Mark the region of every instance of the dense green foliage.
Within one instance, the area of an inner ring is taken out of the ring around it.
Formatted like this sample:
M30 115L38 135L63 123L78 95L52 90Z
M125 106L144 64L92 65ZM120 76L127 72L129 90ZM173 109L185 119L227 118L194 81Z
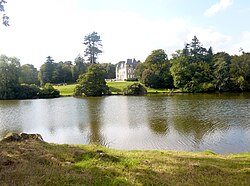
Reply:
M46 83L41 89L39 92L39 98L55 98L60 96L60 92L56 89L54 88L52 84L48 83Z
M37 77L37 71L34 67L33 65L26 65L20 66L20 64L19 59L18 59L14 57L8 57L4 55L0 55L0 99L20 99L43 98L47 98L58 97L59 95L59 91L54 89L51 85L46 85L42 88L41 89L36 85L34 83L38 84Z
M22 65L20 69L20 73L19 80L21 84L34 84L39 85L38 74L38 72L36 68L31 64L24 64L26 65Z
M105 76L104 74L105 79L115 79L116 77L116 65L109 63L101 63L103 64L99 64L104 68L105 72Z
M87 72L88 67L92 64L88 63L85 63L85 61L83 57L79 55L75 58L74 63L70 61L55 63L51 56L48 56L46 61L41 67L38 75L41 86L47 83L58 84L62 84L75 83L79 76ZM101 63L103 64L99 64L104 68L105 72L105 76L104 74L105 79L114 79L115 77L115 65L110 63ZM27 83L29 82L25 82L23 83Z
M190 44L186 44L184 49L181 51L177 51L177 53L173 55L171 62L171 66L170 70L173 77L175 86L189 92L195 92L208 91L214 89L212 82L213 78L212 69L212 60L213 56L211 47L208 50L201 45L197 37L194 37Z
M72 71L71 72L72 65L71 61L62 62L56 63L52 62L54 61L51 56L48 56L46 61L41 67L39 73L39 78L41 85L43 85L47 83L68 83L73 82Z
M39 78L41 85L43 85L47 83L52 83L53 81L53 74L55 66L54 65L53 61L54 61L51 56L48 56L46 61L41 67L39 73Z
M148 87L153 88L173 88L172 77L170 73L170 63L167 57L167 54L161 49L158 50L154 50L146 59L144 63L139 65L136 72L139 76L140 77L140 81Z
M237 89L244 90L250 90L250 53L243 53L242 55L238 56L233 56L232 59L230 67L230 73L233 84Z
M207 49L202 46L197 37L194 37L191 42L186 44L182 50L178 50L173 54L171 59L169 60L164 50L160 49L152 51L143 63L139 63L135 70L136 79L128 79L133 81L139 78L140 82L146 86L148 90L162 90L165 92L174 88L184 92L195 92L250 91L250 53L243 52L239 55L235 55L231 56L224 52L219 52L214 55L211 47ZM55 63L51 56L48 56L46 62L41 66L39 71L31 64L20 65L19 59L14 57L10 58L3 55L0 58L0 99L15 99L21 97L27 93L19 94L20 90L28 90L27 86L20 89L21 84L31 85L32 84L44 86L47 82L56 85L74 84L78 78L93 81L89 74L95 74L86 71L92 64L90 63L96 63L96 58L99 53L95 53L87 64L84 59L79 54L73 62L69 61ZM101 69L103 78L106 79L115 79L116 65L109 63L98 64ZM100 35L99 37L96 32L85 37L86 41L93 48L89 52L94 48L98 49L101 45ZM88 87L94 87L92 94L89 88L85 95L100 95L100 91L96 93L97 88L89 83ZM122 94L124 89L117 89L111 86L111 92ZM75 93L83 94L81 86L76 89ZM108 93L103 90L101 94ZM105 85L103 88L106 89Z
M37 85L31 84L30 85L26 84L23 84L17 87L18 96L17 94L15 98L16 99L35 99L40 97L39 95L41 91L41 90Z
M214 55L211 47L207 49L203 47L195 35L191 43L187 43L182 50L178 50L172 55L172 59L169 62L165 53L163 50L155 50L148 56L144 63L138 65L135 72L140 79L140 81L148 87L159 88L172 88L174 87L180 89L185 92L203 92L226 91L250 91L250 53L241 52L243 54L231 56L224 52L219 52Z
M76 81L80 75L86 73L88 66L88 64L84 62L84 58L82 56L78 55L75 59L74 64L72 67L72 76L73 82L77 82Z
M74 93L75 96L80 96L83 94L87 96L101 96L109 93L109 90L105 80L105 71L103 67L101 65L97 64L91 64L93 65L89 66L87 73L80 75L79 79L77 80L79 84L79 85L76 86Z
M1 55L0 58L0 99L15 99L18 95L19 78L19 74L20 64L19 59L15 58L10 58L4 55Z
M230 72L231 56L228 54L224 52L222 52L215 54L213 57L213 64L212 68L213 72L213 82L212 82L215 88L216 89L220 91L227 91L231 89L232 82L230 78Z
M138 83L134 83L130 85L129 85L123 90L123 94L126 95L143 95L147 93L147 90L146 89L142 84Z

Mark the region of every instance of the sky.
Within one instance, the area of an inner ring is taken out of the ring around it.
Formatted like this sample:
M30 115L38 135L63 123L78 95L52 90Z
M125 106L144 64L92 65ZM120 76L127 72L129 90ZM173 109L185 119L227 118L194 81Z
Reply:
M84 36L95 31L100 35L103 46L103 51L98 60L100 63L109 62L114 64L120 61L132 58L143 61L153 50L160 49L164 49L169 59L176 50L183 49L185 43L190 43L193 37L196 36L205 48L212 46L214 53L224 51L232 55L239 54L240 47L246 52L250 52L250 24L247 22L250 17L250 1L242 0L129 0L7 0L5 7L5 12L10 18L10 26L6 27L0 24L0 54L4 54L10 57L14 56L20 59L21 64L32 64L38 68L45 62L47 56L52 56L55 62L66 61L74 61L78 54L83 55L85 48L83 44Z

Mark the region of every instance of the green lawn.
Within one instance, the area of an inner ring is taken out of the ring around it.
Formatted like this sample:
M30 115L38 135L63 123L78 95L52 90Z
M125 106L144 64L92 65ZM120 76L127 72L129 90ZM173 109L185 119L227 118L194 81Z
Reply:
M138 151L116 150L94 145L83 145L79 146L69 145L58 145L32 140L20 142L0 142L0 185L56 185L60 186L67 185L139 185L206 185L212 186L223 185L249 185L250 181L250 153L246 153L226 155L218 155L210 151L200 152L155 151Z
M58 86L54 86L54 88L60 91L60 95L63 96L72 96L74 91L74 89L76 85L77 84L71 84L69 85L64 85L66 86L62 85Z
M110 89L113 95L114 94L121 94L123 93L123 89L127 87L129 85L134 83L136 82L126 81L116 81L110 82L112 81L108 81L107 84ZM77 84L70 84L72 85L60 86L54 86L54 88L58 89L60 91L60 95L63 96L72 96L73 94L74 89L76 85ZM168 89L157 89L147 88L148 93L168 93L172 91ZM174 92L179 92L179 90L175 90Z
M127 86L132 84L136 82L126 81L114 81L112 82L108 81L107 84L109 88L113 95L114 94L121 94L123 93L123 89L127 87Z

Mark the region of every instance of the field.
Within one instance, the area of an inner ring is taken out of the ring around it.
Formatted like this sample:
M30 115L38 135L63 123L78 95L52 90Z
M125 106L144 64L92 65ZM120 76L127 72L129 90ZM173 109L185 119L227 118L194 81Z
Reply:
M122 94L124 88L125 88L129 85L134 83L136 82L126 81L121 82L119 81L108 81L107 84L111 91L114 95L118 94ZM74 89L76 85L77 84L70 84L70 85L63 86L65 85L58 86L54 86L54 88L58 89L60 91L60 95L63 96L72 96L73 94ZM171 90L165 89L157 89L147 88L148 93L167 93L171 92Z
M33 140L27 140L20 142L0 142L0 185L74 185L171 185L249 185L250 181L250 153L246 153L227 155L218 155L210 151L198 152L155 151L138 151L116 150L94 145L59 145Z
M76 85L77 84L69 84L71 85L66 85L54 86L54 88L60 91L60 95L63 96L72 96L74 91L74 89Z

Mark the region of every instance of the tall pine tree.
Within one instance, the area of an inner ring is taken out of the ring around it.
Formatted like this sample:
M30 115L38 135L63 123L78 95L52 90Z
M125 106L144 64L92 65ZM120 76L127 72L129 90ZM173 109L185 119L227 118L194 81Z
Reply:
M92 32L92 33L85 36L84 39L84 43L82 44L86 45L85 53L85 57L87 57L87 61L89 61L89 63L94 64L97 62L98 55L102 53L102 50L100 49L102 46L102 39L101 41L100 37L97 32Z

